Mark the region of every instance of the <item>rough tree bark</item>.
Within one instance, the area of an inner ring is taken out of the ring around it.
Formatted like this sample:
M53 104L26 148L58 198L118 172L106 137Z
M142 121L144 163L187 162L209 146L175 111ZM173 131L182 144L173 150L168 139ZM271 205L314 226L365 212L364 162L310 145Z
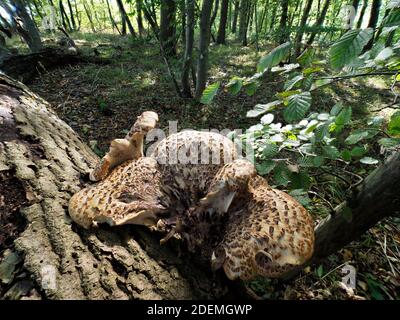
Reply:
M173 244L160 246L156 235L139 226L125 226L121 228L99 228L92 230L84 230L73 223L67 214L67 206L71 195L88 184L86 175L99 159L67 124L58 118L47 102L36 95L23 85L3 75L0 75L0 120L3 124L0 128L0 188L1 194L0 209L20 205L20 210L14 214L22 214L26 220L26 228L17 236L11 249L22 259L21 268L26 277L22 280L14 277L14 286L23 281L32 281L31 290L25 294L29 295L35 292L35 298L64 299L178 299L219 298L227 292L226 287L220 282L220 278L207 273L207 268L201 269L192 258L178 256ZM17 186L21 186L19 203L15 203L13 193L17 190ZM3 177L8 175L13 178L11 187Z
M321 13L318 17L316 23L314 24L314 28L322 27L328 10L331 2L331 0L326 0L322 9ZM312 45L318 32L317 33L316 31L311 33L310 37L307 42L307 45L310 46Z
M287 28L288 28L288 14L289 0L282 0L281 3L281 15L279 27L279 43L281 44L285 43L288 39L289 35Z
M294 59L300 55L301 49L301 43L304 33L304 29L306 25L312 6L313 0L306 0L306 3L304 8L303 15L302 15L298 31L297 31L294 43L295 43L295 46L293 59Z

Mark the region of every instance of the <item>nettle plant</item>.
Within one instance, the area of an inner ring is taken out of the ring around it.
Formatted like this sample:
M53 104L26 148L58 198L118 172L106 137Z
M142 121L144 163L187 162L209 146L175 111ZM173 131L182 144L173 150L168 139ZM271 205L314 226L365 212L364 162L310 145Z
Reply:
M369 28L349 30L330 46L327 60L320 60L314 48L308 48L292 63L284 64L290 55L293 43L288 42L278 46L260 60L257 66L257 73L250 77L234 77L224 86L224 90L234 95L243 90L250 95L254 94L258 87L261 78L267 73L274 73L284 78L283 90L275 94L276 99L266 104L259 104L247 112L247 117L260 118L259 123L250 127L239 139L253 147L258 172L263 175L271 175L275 185L288 187L294 195L306 206L309 201L307 193L312 183L309 171L316 168L328 170L338 162L346 166L350 164L369 165L377 165L380 161L372 151L377 144L384 148L393 148L400 145L400 111L395 112L386 126L383 117L376 116L361 120L352 119L352 107L335 104L329 112L310 112L312 101L311 92L339 80L356 77L366 77L374 75L386 75L391 77L395 103L397 98L395 87L400 78L400 41L391 46L386 45L387 39L400 23L400 1L393 1L388 5L391 10L377 30ZM207 104L212 102L220 87L221 83L213 83L204 90L201 102ZM369 51L364 49L375 36L374 45ZM282 122L274 121L283 118Z

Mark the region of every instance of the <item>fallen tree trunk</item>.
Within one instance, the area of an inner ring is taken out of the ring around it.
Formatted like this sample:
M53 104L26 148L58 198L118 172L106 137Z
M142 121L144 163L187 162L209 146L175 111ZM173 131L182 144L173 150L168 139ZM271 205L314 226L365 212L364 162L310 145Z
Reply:
M325 257L335 252L359 237L378 222L385 217L400 213L400 152L398 151L388 158L387 161L370 174L352 193L347 201L338 206L334 215L330 215L326 219L322 221L316 229L316 236L315 249L313 260L317 260Z
M90 56L77 53L76 48L66 49L49 47L39 52L26 54L10 55L6 56L0 64L0 70L13 78L25 83L38 73L45 72L50 69L59 66L77 63L88 63L105 64L110 63L110 60L94 56Z
M0 215L2 227L1 232L8 232L5 226L10 214L24 216L25 221L19 231L15 230L9 234L0 234L0 240L6 238L13 240L0 242L1 251L8 252L8 259L14 261L15 270L11 268L6 282L2 287L0 278L0 295L10 298L22 298L17 289L23 287L26 296L30 296L34 290L37 298L64 299L176 299L219 298L228 291L218 278L209 273L208 268L201 269L191 258L178 256L173 243L159 246L158 235L138 226L124 226L120 228L100 228L87 231L72 223L67 212L67 205L71 195L86 185L86 175L99 159L67 124L60 120L45 101L31 92L23 85L5 76L0 74ZM0 267L0 276L5 274Z

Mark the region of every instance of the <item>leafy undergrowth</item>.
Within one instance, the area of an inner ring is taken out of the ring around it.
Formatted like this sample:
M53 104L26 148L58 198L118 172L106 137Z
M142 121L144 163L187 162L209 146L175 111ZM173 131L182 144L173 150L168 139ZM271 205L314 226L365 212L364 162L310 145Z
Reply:
M95 36L79 34L73 36L82 50L92 55L92 48L96 46L101 55L114 59L111 65L82 64L56 69L40 75L29 85L31 89L50 102L57 113L64 120L86 140L99 155L103 155L112 139L124 136L138 115L147 110L156 111L160 117L159 127L168 131L168 121L178 121L178 131L186 128L199 129L245 129L258 122L254 119L246 118L246 113L257 104L271 102L276 92L282 88L284 80L279 77L266 76L253 97L242 93L234 96L224 92L219 93L211 105L202 105L177 97L159 53L157 44L109 35ZM400 277L400 218L394 217L382 221L355 242L318 264L306 268L296 278L286 281L260 279L247 284L250 293L256 297L275 299L399 299ZM378 78L373 80L354 80L333 84L312 95L314 111L327 112L337 101L353 108L355 118L360 120L367 115L390 115L390 110L381 107L391 103L392 96L385 81ZM251 76L260 57L270 48L266 47L258 53L252 48L232 44L227 46L212 46L210 54L210 83L218 81L226 83L234 75ZM344 199L347 187L340 178L325 172L319 174L308 208L317 223L328 214L332 205L339 203ZM342 269L346 264L356 268L356 289L352 290L341 283ZM353 184L369 173L362 166L349 168L348 183ZM178 73L181 61L170 61Z

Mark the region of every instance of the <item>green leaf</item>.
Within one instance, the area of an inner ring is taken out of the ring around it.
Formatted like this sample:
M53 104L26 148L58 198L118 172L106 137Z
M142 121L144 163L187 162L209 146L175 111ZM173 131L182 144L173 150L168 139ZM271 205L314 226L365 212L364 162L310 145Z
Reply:
M254 95L254 94L259 86L259 83L254 81L250 81L252 82L247 82L243 84L243 86L247 95L250 96Z
M294 95L301 93L301 90L297 89L299 90L292 90L280 92L275 94L275 97L276 95L279 99L283 99L282 100L291 96Z
M366 164L373 165L379 163L379 161L378 160L371 157L365 157L361 159L360 158L360 162L364 164Z
M400 144L400 138L382 138L378 140L378 143L383 146L389 148L394 147Z
M262 152L263 154L266 158L271 158L275 156L279 151L279 147L275 144L271 143L269 143L265 145Z
M332 159L334 160L339 158L340 154L340 153L336 147L328 145L329 146L323 146L322 149L324 156L330 159Z
M315 158L314 156L313 162L315 167L321 167L319 166L323 165L324 161L324 158L321 156L316 156Z
M217 93L220 86L220 82L217 82L210 85L203 91L202 96L200 100L201 103L206 104L210 104L214 98Z
M391 10L390 14L385 18L382 24L386 27L396 26L400 25L400 9L398 8L394 8L396 9Z
M294 95L290 96L288 102L288 106L284 109L283 114L285 121L289 122L296 121L297 121L303 118L310 107L311 103L311 96L310 92L304 92Z
M348 144L355 144L367 137L370 134L366 131L361 131L363 132L360 132L352 134L345 139L345 143Z
M318 72L322 71L324 69L321 67L310 67L312 68L307 68L303 70L303 74L306 75L307 75Z
M256 164L256 168L258 173L261 175L265 175L272 171L273 170L277 163L275 161L269 160L265 160L260 164Z
M400 111L396 111L391 117L390 121L388 125L388 131L390 135L394 135L395 136L400 135Z
M366 29L355 29L348 31L337 41L333 45L329 51L329 57L331 66L335 69L340 69L344 66L349 63L357 57L362 51L362 50L372 37L373 35L373 28L368 28Z
M311 48L307 48L297 59L298 63L303 67L311 64L314 58L315 50L316 49Z
M310 204L311 202L311 200L308 195L308 192L302 189L294 189L290 191L289 194L290 195L295 198L298 202L304 206L306 206Z
M301 171L298 173L292 173L291 176L291 188L296 189L301 189L308 190L310 186L310 176L306 173L308 172Z
M330 115L335 116L337 116L343 108L343 105L339 103L336 103L332 108L330 112Z
M344 127L344 126L350 122L352 114L352 110L351 107L346 107L342 109L336 117L335 122L336 126L335 128L335 132L339 133Z
M238 77L235 77L231 79L229 83L225 86L231 94L236 95L241 90L243 83L243 79Z
M302 88L306 91L311 90L311 88L313 84L314 79L313 75L310 75L306 77L303 82Z
M321 265L317 268L316 272L318 277L321 278L322 278L322 277L324 274L324 270L323 265Z
M318 79L320 80L316 80L313 84L311 88L311 92L312 91L316 89L329 84L333 82L333 79Z
M274 181L277 185L281 185L286 186L290 181L290 172L285 164L281 163L279 163L274 169Z
M261 72L268 68L271 68L277 65L281 62L289 55L290 51L292 45L291 42L287 42L279 46L274 49L268 54L265 57L261 58L257 66L257 72Z
M347 150L343 150L341 153L341 156L344 161L351 161L351 153L350 151L346 149Z
M257 117L265 113L274 110L277 105L282 104L282 101L278 100L275 100L275 101L265 104L257 104L254 108L254 109L248 111L246 115L248 118Z
M362 157L366 152L366 151L364 147L355 146L357 147L354 147L351 151L351 156L354 157L359 158L357 157Z
M298 75L288 80L284 85L284 90L290 90L300 81L304 79L303 75Z

